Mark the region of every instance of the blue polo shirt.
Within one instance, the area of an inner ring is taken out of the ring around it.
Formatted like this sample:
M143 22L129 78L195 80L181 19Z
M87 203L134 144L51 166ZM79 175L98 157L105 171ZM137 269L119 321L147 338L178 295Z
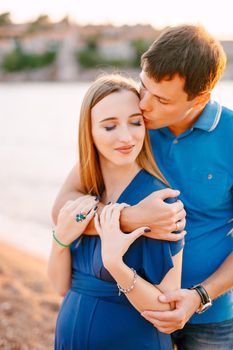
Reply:
M183 259L182 282L182 287L187 288L203 281L218 269L225 259L233 250L233 235L229 233L233 226L233 111L221 106L216 102L210 101L207 105L198 119L192 127L177 137L167 128L149 131L151 143L156 161L160 169L170 183L172 187L181 191L180 198L184 203L187 214L186 234ZM233 289L213 301L212 307L201 315L196 314L190 319L190 323L206 323L219 322L233 318Z

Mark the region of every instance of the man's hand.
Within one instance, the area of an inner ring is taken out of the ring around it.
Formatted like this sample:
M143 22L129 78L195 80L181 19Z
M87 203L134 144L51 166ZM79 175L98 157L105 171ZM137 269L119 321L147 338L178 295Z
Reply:
M121 216L121 224L124 232L131 231L136 228L142 226L148 226L153 231L145 236L162 240L176 241L183 238L185 234L184 228L186 223L185 217L186 213L184 209L183 203L179 200L173 203L166 203L165 200L169 198L176 198L181 192L167 188L159 191L154 192L141 201L135 206L124 209ZM177 231L177 227L180 233L171 233ZM129 228L126 222L131 223ZM134 223L134 227L132 227L132 222Z
M179 329L182 329L186 323L194 313L199 307L201 303L200 297L195 290L182 289L178 289L178 290L165 293L159 296L159 301L165 303L174 303L175 305L174 310L168 311L149 311L147 310L141 313L143 317L153 324L158 330L164 333L169 334Z

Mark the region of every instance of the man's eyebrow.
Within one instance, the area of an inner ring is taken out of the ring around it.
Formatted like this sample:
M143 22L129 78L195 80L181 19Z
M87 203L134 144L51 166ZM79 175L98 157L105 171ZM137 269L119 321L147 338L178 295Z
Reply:
M98 123L101 123L107 121L114 121L118 119L117 117L111 117L103 119ZM143 116L142 113L138 112L136 113L132 113L134 114L129 115L129 118L137 116Z
M159 99L161 99L168 102L171 101L171 100L162 96L156 95L158 94L152 94L151 92L151 95ZM146 87L141 78L140 77L140 82L143 87L144 88L149 91Z

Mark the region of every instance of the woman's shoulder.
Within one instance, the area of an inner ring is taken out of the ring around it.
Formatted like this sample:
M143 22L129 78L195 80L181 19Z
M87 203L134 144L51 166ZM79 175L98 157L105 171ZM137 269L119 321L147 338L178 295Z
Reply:
M164 189L168 187L166 184L159 179L154 176L143 169L142 172L142 177L144 178L145 182L144 184L150 188L152 188L155 190L153 191Z
M134 205L152 193L152 192L160 190L167 188L167 185L146 171L147 170L142 169L133 180L127 188L122 194L119 199L119 202L126 202L131 205Z

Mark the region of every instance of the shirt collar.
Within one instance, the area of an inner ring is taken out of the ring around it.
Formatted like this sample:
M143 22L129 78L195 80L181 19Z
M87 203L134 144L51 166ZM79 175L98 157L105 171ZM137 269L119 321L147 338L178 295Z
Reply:
M203 130L209 132L213 131L217 126L221 116L222 108L220 104L219 104L215 101L210 101L206 106L198 119L194 124L192 128L198 128Z

